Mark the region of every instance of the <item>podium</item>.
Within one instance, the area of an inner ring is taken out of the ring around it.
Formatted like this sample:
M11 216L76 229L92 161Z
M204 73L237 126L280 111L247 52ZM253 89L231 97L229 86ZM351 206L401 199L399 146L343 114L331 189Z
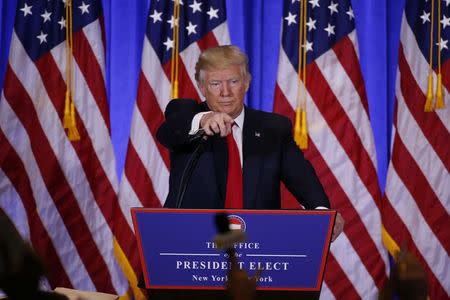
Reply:
M230 299L224 288L230 264L226 252L218 250L213 238L217 233L214 218L217 213L227 212L231 230L246 231L247 241L234 244L239 267L252 276L259 267L263 269L257 285L257 299L272 299L276 297L283 299L315 299L319 298L336 212L332 210L231 210L135 208L131 209L145 285L151 299Z

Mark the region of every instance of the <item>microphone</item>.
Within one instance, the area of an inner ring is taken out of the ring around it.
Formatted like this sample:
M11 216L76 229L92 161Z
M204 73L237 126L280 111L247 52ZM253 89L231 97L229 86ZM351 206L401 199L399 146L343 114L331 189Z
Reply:
M240 230L236 231L230 231L229 226L229 221L226 213L217 213L215 217L215 221L217 229L219 234L215 236L213 240L216 245L218 249L230 251L230 250L234 250L234 244L236 243L243 242L247 240L246 233Z
M246 271L241 269L238 260L234 246L235 243L246 241L246 235L244 231L230 231L228 218L226 213L217 213L215 217L215 221L219 234L213 239L218 249L225 249L228 256L228 260L230 264L230 267L227 273L226 289L229 291L233 299L254 299L257 283L263 270L259 268L258 269L253 277L249 277Z
M230 231L229 226L229 221L226 213L217 213L215 216L215 222L217 229L220 234L226 233L226 232Z
M195 134L190 135L189 140L190 144L191 143L200 139L204 142L205 141L207 141L208 137L204 129L200 128Z

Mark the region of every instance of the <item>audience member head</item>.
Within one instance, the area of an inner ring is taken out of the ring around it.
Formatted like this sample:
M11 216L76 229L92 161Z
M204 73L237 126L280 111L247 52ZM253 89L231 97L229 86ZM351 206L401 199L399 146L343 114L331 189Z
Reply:
M425 272L422 265L417 260L412 253L403 250L396 253L395 258L396 263L393 268L389 279L384 288L380 291L379 300L386 300L394 299L392 295L396 295L399 300L423 300L427 299L427 285Z

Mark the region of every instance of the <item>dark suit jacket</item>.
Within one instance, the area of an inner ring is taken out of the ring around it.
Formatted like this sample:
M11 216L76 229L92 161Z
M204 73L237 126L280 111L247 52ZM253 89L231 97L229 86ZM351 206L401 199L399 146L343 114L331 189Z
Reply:
M243 187L244 209L277 209L281 208L280 191L280 181L282 181L304 207L311 210L319 206L330 207L328 198L312 166L305 158L293 139L291 121L286 117L245 107L245 113L243 129ZM199 112L210 110L205 102L198 103L194 100L188 99L171 100L167 107L165 114L166 120L158 130L157 137L160 143L170 150L170 187L165 207L175 207L182 174L186 164L199 141L190 141L189 133L193 116ZM226 139L219 136L210 136L206 143L206 150L201 156L194 171L183 200L182 208L224 208L227 178L228 153Z

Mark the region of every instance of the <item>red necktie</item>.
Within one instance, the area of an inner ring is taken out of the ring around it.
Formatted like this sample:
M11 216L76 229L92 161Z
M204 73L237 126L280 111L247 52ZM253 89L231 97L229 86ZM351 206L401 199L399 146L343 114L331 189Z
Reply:
M225 208L230 209L239 209L243 208L243 189L242 170L240 160L240 156L238 148L233 136L233 131L227 136L228 154L228 165L227 188L226 195Z

